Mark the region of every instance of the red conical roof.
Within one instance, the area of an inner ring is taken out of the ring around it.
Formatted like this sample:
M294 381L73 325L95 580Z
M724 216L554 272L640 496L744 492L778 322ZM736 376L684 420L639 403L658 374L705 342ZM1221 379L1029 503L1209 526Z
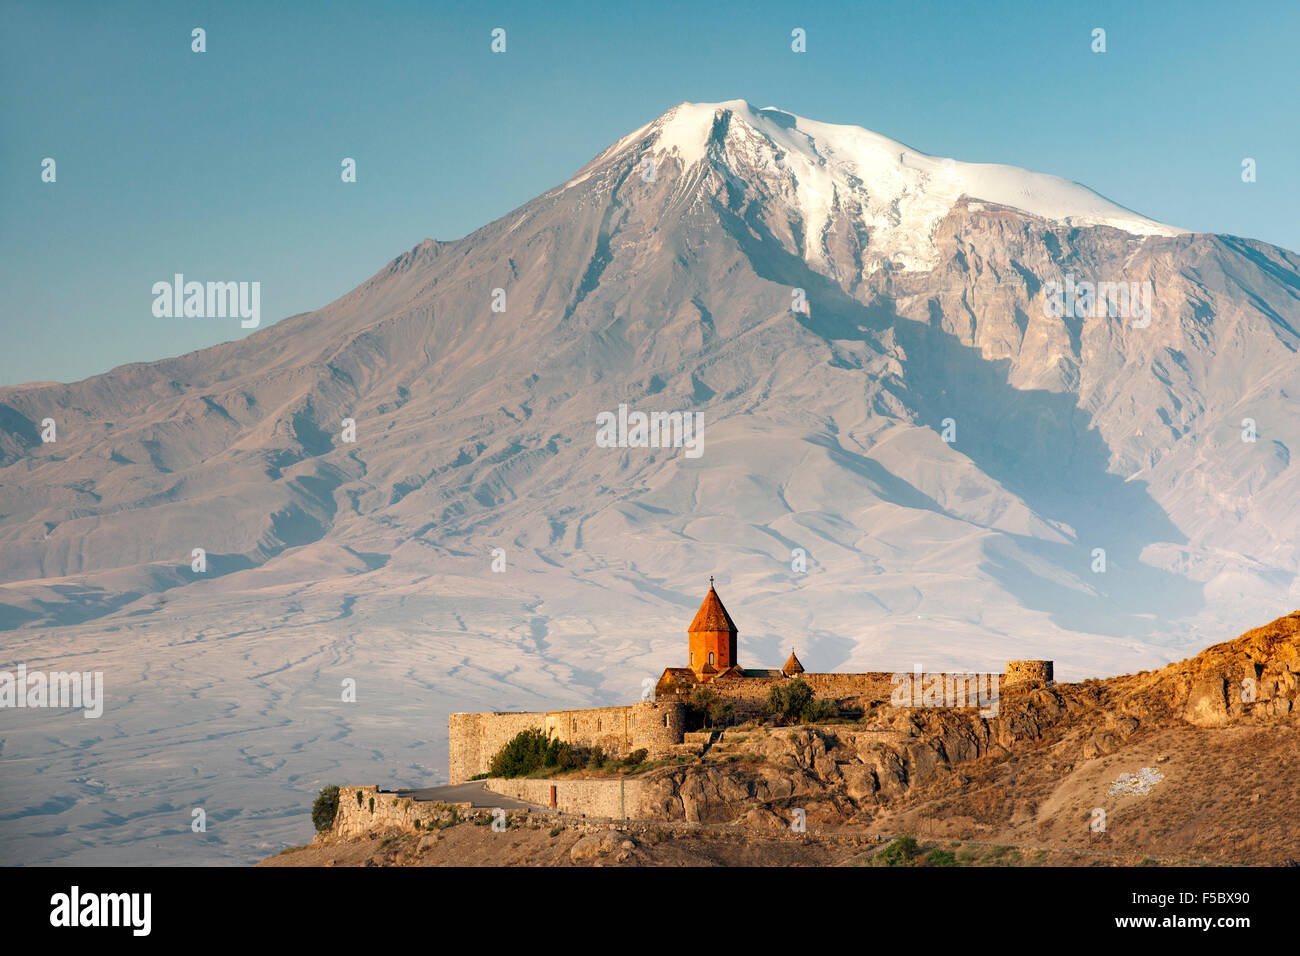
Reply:
M795 673L805 673L804 668L792 649L791 655L782 669L782 672L788 676Z
M732 634L737 634L738 630L726 610L712 585L700 608L688 629L688 633L726 631Z

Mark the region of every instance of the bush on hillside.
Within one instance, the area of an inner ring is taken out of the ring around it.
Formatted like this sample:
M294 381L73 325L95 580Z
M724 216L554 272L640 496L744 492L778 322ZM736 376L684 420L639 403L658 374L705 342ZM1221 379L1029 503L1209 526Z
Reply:
M545 766L548 750L551 742L539 728L530 728L519 733L502 747L492 759L490 763L489 774L494 777L504 777L509 778L525 776Z
M913 866L919 848L916 840L909 836L902 836L874 856L871 861L874 866L897 867Z
M706 686L699 686L693 691L688 701L688 708L691 712L693 725L709 728L724 727L734 723L735 716L734 705L718 696L712 689Z
M832 701L815 697L812 688L804 681L799 678L774 685L770 690L765 707L766 712L782 722L802 722L807 723L837 717L839 713L837 705Z
M339 802L339 787L335 785L329 785L321 789L313 805L312 812L312 820L317 832L323 832L331 828L337 814Z

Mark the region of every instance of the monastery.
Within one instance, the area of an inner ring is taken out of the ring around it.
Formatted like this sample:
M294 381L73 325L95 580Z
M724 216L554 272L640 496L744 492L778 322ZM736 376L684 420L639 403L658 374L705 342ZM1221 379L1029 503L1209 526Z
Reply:
M699 742L688 740L686 703L697 688L704 686L732 703L738 720L760 715L772 686L798 678L810 686L816 697L830 700L843 710L891 700L892 672L845 673L807 673L793 651L781 669L741 668L738 653L738 629L710 581L710 588L687 630L687 666L666 668L655 687L654 698L627 706L531 713L462 713L449 715L449 778L452 785L486 773L496 752L519 732L537 727L549 736L587 747L599 746L608 754L626 754L644 748L652 757L699 752ZM1001 684L1044 684L1053 681L1052 661L1009 661Z

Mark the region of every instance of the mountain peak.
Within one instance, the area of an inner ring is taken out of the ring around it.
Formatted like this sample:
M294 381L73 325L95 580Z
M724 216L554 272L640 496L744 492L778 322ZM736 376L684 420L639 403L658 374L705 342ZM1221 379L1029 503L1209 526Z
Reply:
M1173 236L1187 232L1138 214L1073 181L1008 165L971 163L930 155L862 127L816 122L775 107L757 108L743 98L713 103L683 102L616 142L565 187L584 181L595 167L630 152L654 157L660 163L671 158L685 171L703 162L748 184L761 184L765 199L783 199L802 222L810 263L822 258L818 238L842 221L862 228L881 257L907 269L929 269L933 261L932 233L940 220L962 199L1010 208L1026 215L1073 227L1110 226L1138 236Z

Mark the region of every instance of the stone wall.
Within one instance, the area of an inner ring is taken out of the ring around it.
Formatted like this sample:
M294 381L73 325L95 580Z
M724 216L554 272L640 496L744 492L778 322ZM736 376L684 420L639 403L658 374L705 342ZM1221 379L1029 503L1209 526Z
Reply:
M811 687L816 697L831 700L843 707L861 706L877 700L889 700L892 674L879 672L854 674L818 673L805 673L796 676ZM795 678L778 676L773 677L717 678L708 685L717 695L732 702L739 717L756 716L762 712L772 686L785 683Z
M816 697L833 701L843 708L855 706L866 707L874 703L889 702L893 688L893 674L888 672L866 672L862 673L805 673L790 677L718 677L706 685L718 696L733 702L738 717L745 718L761 714L771 687L795 679L802 680L811 687ZM1002 684L1044 684L1053 681L1053 661L1013 661L1008 663ZM690 689L682 688L681 693L684 700L689 695Z
M548 736L586 747L600 746L607 754L623 755L644 747L651 756L668 753L673 745L680 743L684 722L684 709L678 701L642 702L629 706L531 713L449 714L449 778L453 785L489 771L491 760L504 744L523 731L536 728Z
M611 819L626 819L638 816L642 792L642 780L625 778L600 780L560 779L555 780L519 778L512 779L490 778L483 783L487 789L499 794L550 808L552 787L555 793L555 809L564 812Z
M416 821L420 820L420 828L424 829L447 815L446 805L399 798L397 794L380 792L376 786L340 786L339 805L331 833L336 837L346 839L354 838L395 826L406 831L416 831Z
M492 756L508 741L521 732L533 728L542 729L544 715L532 713L452 713L448 719L449 745L449 769L450 783L457 784L487 771Z
M535 810L507 810L507 817L532 814L546 818L548 810L597 818L632 819L644 815L641 804L645 783L640 779L514 779L490 778L483 781L484 787L493 792L537 805ZM449 804L416 801L391 792L383 792L372 786L340 786L339 807L329 837L337 839L355 839L382 833L395 828L405 832L426 832L449 820L453 812L462 820L493 814L492 807L471 808L469 803ZM555 806L551 808L551 786L556 790Z
M1004 685L1029 684L1044 685L1053 681L1054 677L1053 673L1054 669L1053 662L1044 660L1007 661L1006 672L1003 679Z
M542 728L548 737L554 737L577 745L589 747L599 746L607 753L626 753L632 749L632 706L614 707L548 712L544 714Z
M685 708L680 702L674 701L642 702L632 705L632 749L646 748L650 757L660 756L670 753L675 746L682 743L685 726Z
M651 757L673 753L682 742L685 725L684 699L692 688L679 685L677 695L663 695L655 702L641 702L628 706L531 713L466 713L449 715L449 774L452 785L488 772L492 757L517 734L533 727L552 737L585 747L600 746L606 753L620 755L645 747ZM891 699L892 673L868 672L855 674L809 673L798 675L819 698L831 700L843 708L866 706ZM716 678L708 685L717 695L732 702L739 720L761 715L770 689L793 678L777 677ZM1002 684L1042 685L1053 681L1053 661L1009 661Z

